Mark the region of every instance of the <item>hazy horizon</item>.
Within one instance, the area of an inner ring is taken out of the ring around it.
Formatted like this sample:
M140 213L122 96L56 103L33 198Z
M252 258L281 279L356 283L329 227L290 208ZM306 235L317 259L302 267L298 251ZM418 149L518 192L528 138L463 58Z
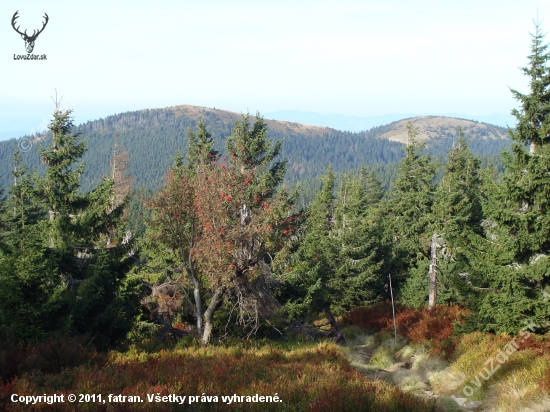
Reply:
M406 118L420 116L436 116L453 117L477 121L503 127L508 125L512 126L514 118L510 115L494 113L489 115L481 116L474 116L466 114L454 113L440 113L436 114L424 113L416 113L388 114L376 116L350 116L342 114L332 113L327 114L294 110L282 110L273 112L260 113L265 119L283 120L316 126L328 127L343 131L358 132L367 131L374 127L385 125ZM0 141L2 141L42 132L46 129L23 128L19 130L2 130L0 126ZM75 122L76 125L100 119L101 118L93 118ZM110 114L112 115L124 113L124 111ZM225 110L224 108L216 107L216 109ZM252 115L256 112L249 111Z
M508 88L527 91L527 80L518 68L525 65L530 51L532 20L538 15L545 33L550 27L543 18L550 16L550 3L542 0L463 1L459 3L433 0L314 1L310 0L267 2L206 0L201 2L168 0L73 3L57 0L47 2L7 0L2 8L0 58L4 82L0 99L0 140L45 129L53 111L52 95L62 96L62 107L74 109L76 124L123 112L185 104L218 108L235 112L269 113L290 112L315 113L324 121L339 116L365 118L407 115L436 115L457 114L465 118L510 118L509 112L518 105ZM42 27L45 12L49 17L48 24L37 39L33 53L48 56L44 61L13 60L15 55L26 55L24 42L9 23L17 10L20 29L31 31Z

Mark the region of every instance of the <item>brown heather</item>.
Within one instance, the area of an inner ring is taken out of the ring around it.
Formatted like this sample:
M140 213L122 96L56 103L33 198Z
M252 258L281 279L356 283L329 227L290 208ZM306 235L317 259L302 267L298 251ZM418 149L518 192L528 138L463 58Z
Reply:
M398 333L412 343L429 343L431 355L449 359L454 353L458 340L452 335L457 322L461 323L463 318L468 314L467 310L457 306L442 306L436 306L431 312L426 309L415 310L397 306L396 311L396 324ZM387 302L380 302L368 308L357 308L344 315L344 320L371 332L385 331L393 331L393 324L391 304Z
M363 412L374 411L437 411L434 402L423 400L402 392L388 383L370 381L350 366L339 348L332 344L322 344L315 346L287 351L271 348L256 349L224 348L217 347L181 349L150 354L140 353L124 354L112 353L108 365L103 367L81 366L64 370L56 374L28 373L0 386L0 400L13 411L29 410L24 404L8 402L11 394L31 395L50 394L102 394L104 399L108 394L139 395L145 401L139 404L125 403L108 404L80 403L77 410L87 411L180 410L207 411L359 411ZM218 403L195 403L191 406L168 403L148 403L146 394L162 394L220 396ZM221 402L221 395L258 395L273 396L277 393L283 403L237 403L229 405ZM35 405L33 410L75 411L74 405L67 402L51 405L41 404Z

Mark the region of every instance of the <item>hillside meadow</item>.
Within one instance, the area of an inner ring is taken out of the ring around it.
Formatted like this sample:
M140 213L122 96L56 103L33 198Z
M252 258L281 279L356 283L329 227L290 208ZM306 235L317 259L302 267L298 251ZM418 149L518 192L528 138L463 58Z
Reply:
M432 312L398 307L396 318L398 334L394 339L392 317L388 314L389 304L381 303L369 308L357 308L340 318L348 344L344 346L336 345L329 340L315 340L304 334L294 334L287 340L253 339L248 340L226 339L202 348L190 334L176 343L149 340L105 353L97 353L81 339L58 338L35 346L14 345L0 352L3 382L0 386L0 398L7 411L33 410L132 411L136 410L165 411L450 411L546 411L550 405L550 338L523 334L523 339L479 332L456 334L468 312L458 307L439 306ZM64 402L51 404L41 402L31 405L12 401L14 396L63 395ZM518 348L503 358L502 354L513 340L518 342ZM67 401L69 394L78 395L75 404Z
M98 364L85 364L48 375L35 369L1 385L0 396L9 411L29 411L29 405L9 402L11 394L36 395L47 393L65 395L65 400L69 394L102 394L103 399L108 399L108 395L140 396L144 403L118 402L88 402L79 404L76 410L89 411L103 410L132 411L145 410L244 411L436 411L435 402L425 400L403 392L389 383L367 379L351 366L340 348L330 343L304 343L285 348L268 345L246 348L240 346L197 348L174 348L151 353L134 347L125 353L111 352ZM256 395L278 397L278 403L247 402L222 400L222 396L252 396ZM74 411L76 405L66 402L49 405L42 403L32 406L33 410ZM147 394L162 397L172 395L187 396L185 402L148 402ZM189 404L189 395L198 400Z

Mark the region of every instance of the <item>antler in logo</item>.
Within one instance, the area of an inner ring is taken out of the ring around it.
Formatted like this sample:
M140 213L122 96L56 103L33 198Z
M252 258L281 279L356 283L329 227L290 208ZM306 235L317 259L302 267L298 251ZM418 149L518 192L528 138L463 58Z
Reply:
M30 36L27 35L27 31L23 32L19 31L19 26L16 28L15 26L16 20L19 16L18 15L18 11L16 11L12 18L12 26L17 33L19 33L25 42L25 46L28 53L32 53L34 47L35 41L39 34L43 31L47 24L49 19L48 15L45 12L45 21L42 28L38 32L34 30L32 35Z

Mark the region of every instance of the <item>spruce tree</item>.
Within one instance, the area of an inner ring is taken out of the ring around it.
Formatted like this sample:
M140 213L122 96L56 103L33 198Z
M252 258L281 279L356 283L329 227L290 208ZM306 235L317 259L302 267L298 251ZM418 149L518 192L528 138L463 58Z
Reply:
M80 178L84 169L83 164L73 166L86 151L86 144L79 133L73 134L73 119L70 110L63 111L57 105L49 129L52 134L52 144L39 149L39 153L46 168L44 177L36 177L36 199L46 209L47 218L39 223L54 272L63 279L64 288L59 288L55 296L55 302L50 304L49 317L45 322L64 333L90 333L95 335L95 344L104 348L122 339L131 326L131 320L137 312L137 297L133 286L125 281L132 264L130 234L108 253L105 249L106 240L110 232L118 227L125 202L113 206L115 195L113 178L104 178L99 186L87 193L80 193Z
M334 315L340 315L356 306L366 306L377 300L383 293L384 281L380 273L382 259L379 252L380 230L376 213L371 212L381 197L379 184L365 173L359 177L344 175L338 196L334 196L334 175L329 167L322 188L317 194L309 209L307 218L299 244L292 256L290 270L283 275L281 297L291 317L314 317L324 312L339 342L344 342Z
M384 226L385 230L385 250L389 257L384 267L386 275L390 273L398 286L403 288L403 284L406 280L408 284L403 294L404 301L410 304L426 291L424 280L419 284L421 278L417 272L416 276L411 276L412 272L417 271L427 273L427 269L424 265L429 253L432 234L428 229L433 220L432 210L435 188L434 182L436 165L429 155L423 154L426 145L415 140L420 131L409 122L407 126L408 138L408 145L404 148L405 156L400 163L398 175L388 195L388 199L385 203L386 213Z
M382 195L377 181L371 176L363 174L359 177L343 176L339 194L335 203L335 221L333 229L332 240L337 246L337 257L333 263L334 271L333 278L330 283L331 287L335 292L332 301L332 307L335 313L340 314L357 306L366 306L380 298L383 293L384 280L380 272L382 261L379 251L380 235L379 220L373 217L372 208L376 206Z
M232 135L227 139L226 144L231 163L244 175L251 170L255 170L255 176L254 181L250 181L249 186L249 192L259 192L257 203L262 202L266 198L271 197L275 192L276 187L282 182L286 168L286 160L274 160L280 155L282 147L282 141L278 141L274 143L267 138L268 126L258 112L252 128L250 126L250 118L249 114L243 115L241 121L235 123Z
M512 147L512 152L504 155L506 170L503 176L503 185L495 188L493 193L494 201L489 204L488 215L494 224L489 224L487 230L493 245L492 249L495 263L488 268L477 309L478 320L487 325L486 329L504 332L514 332L521 327L524 321L530 320L540 325L545 325L550 314L547 300L550 293L550 205L550 124L550 72L547 64L550 54L538 21L532 37L528 66L521 69L529 80L529 94L524 94L512 89L513 96L520 102L520 108L512 111L517 120L515 130L510 129L509 134L516 142Z
M285 288L290 290L283 294L283 299L287 300L286 307L291 317L316 316L323 311L332 325L339 334L339 330L333 315L331 305L337 299L334 293L339 287L335 281L334 263L338 255L338 247L333 240L334 210L334 174L329 166L326 175L323 179L323 187L317 194L310 208L308 217L305 226L305 234L302 238L298 249L292 258L292 271L285 276ZM338 339L342 340L343 336L338 335Z
M384 189L380 181L373 170L369 171L363 167L360 173L362 182L364 187L364 201L367 208L371 208L380 204L380 202L383 198L385 193Z
M537 22L532 38L531 53L529 57L529 65L521 70L529 79L530 93L525 95L512 89L513 96L521 103L521 108L511 111L518 121L515 130L510 129L510 136L517 142L512 148L512 153L505 155L506 172L504 176L504 207L495 217L503 224L509 227L516 246L518 263L525 263L537 253L546 253L550 247L550 196L548 175L549 165L548 161L550 142L550 72L546 64L550 58L547 45L543 44L544 36ZM525 148L530 145L529 153Z
M438 239L436 247L437 251L437 303L465 302L465 292L464 277L478 269L472 265L479 250L478 245L483 242L482 237L482 223L483 215L481 199L482 187L480 161L472 155L464 138L462 129L458 128L458 144L449 151L443 177L435 193L433 211L434 219L431 229Z
M48 234L50 247L60 250L65 250L70 247L78 246L74 243L79 243L75 238L82 234L75 225L74 217L87 206L86 198L78 193L80 177L84 169L83 163L74 168L73 164L81 158L86 150L86 142L80 139L80 134L71 134L73 124L70 110L63 111L57 106L54 112L53 118L49 126L52 136L52 144L45 148L40 148L39 153L43 163L47 164L46 176L37 180L37 191L42 199L43 203L48 209L48 221L45 228Z
M28 167L21 163L20 153L15 151L13 176L14 184L9 191L9 197L5 202L0 218L3 222L2 239L3 246L0 250L0 341L7 337L16 341L38 341L44 338L55 329L55 324L51 324L49 320L55 303L55 292L60 284L59 277L56 272L55 265L45 245L39 223L45 212L39 207L34 196L34 179L28 172Z
M523 147L529 145L531 154L535 153L537 148L550 144L550 78L547 63L550 59L550 54L548 50L548 44L544 44L544 34L540 27L540 21L535 23L535 31L532 35L531 48L531 53L528 57L529 61L527 66L520 69L529 80L529 94L523 94L516 90L511 89L514 98L520 102L522 108L511 110L517 120L515 130L509 129L510 136Z
M189 168L194 169L200 165L207 165L218 158L219 152L213 149L214 145L214 141L211 134L207 131L206 126L201 120L198 124L198 130L196 133L189 128L188 136L187 164ZM181 162L182 166L183 162Z

